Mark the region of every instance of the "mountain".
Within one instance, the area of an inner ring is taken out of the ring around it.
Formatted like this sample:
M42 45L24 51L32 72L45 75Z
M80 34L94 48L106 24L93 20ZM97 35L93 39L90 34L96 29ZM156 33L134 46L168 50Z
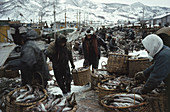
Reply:
M65 11L67 15L66 19L70 22L77 21L78 17L77 16L79 13L80 17L80 21L97 22L104 23L109 22L114 23L118 22L121 23L129 21L136 21L142 18L144 14L144 19L148 19L153 18L157 16L163 15L169 12L170 12L170 8L165 7L153 6L148 6L143 4L139 2L134 3L130 5L117 3L96 3L89 0L65 0L65 2L63 2L63 0L51 0L1 0L0 3L0 19L7 19L9 18L13 20L20 20L23 22L30 22L31 20L34 22L39 22L41 19L50 23L54 21L54 4L55 6L56 16L56 20L59 21L63 21L64 23L65 17Z

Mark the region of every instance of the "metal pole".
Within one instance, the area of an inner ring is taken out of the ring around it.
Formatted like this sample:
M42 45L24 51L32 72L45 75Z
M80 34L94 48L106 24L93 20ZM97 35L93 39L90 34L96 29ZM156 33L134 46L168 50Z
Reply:
M55 16L56 15L56 11L55 11L55 4L54 4L54 25L53 25L54 26L54 39L56 39L56 17ZM56 3L56 2L55 2Z

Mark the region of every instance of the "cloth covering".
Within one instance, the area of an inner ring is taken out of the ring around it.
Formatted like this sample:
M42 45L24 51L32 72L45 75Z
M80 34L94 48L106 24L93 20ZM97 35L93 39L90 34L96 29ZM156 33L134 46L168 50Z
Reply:
M163 47L163 42L161 38L155 34L151 34L149 35L142 40L142 44L143 44L147 51L149 51L149 55L153 58Z

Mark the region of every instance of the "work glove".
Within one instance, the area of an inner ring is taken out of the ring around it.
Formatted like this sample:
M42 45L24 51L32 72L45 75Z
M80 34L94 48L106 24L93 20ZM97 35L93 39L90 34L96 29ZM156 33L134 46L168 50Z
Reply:
M134 77L136 81L141 81L141 82L145 80L146 80L146 78L143 72L144 71L139 71L141 72L137 72L135 75L135 77Z
M75 65L73 63L71 68L74 69L75 69Z
M83 62L83 67L85 67L85 68L89 66L89 61L85 59L84 64Z

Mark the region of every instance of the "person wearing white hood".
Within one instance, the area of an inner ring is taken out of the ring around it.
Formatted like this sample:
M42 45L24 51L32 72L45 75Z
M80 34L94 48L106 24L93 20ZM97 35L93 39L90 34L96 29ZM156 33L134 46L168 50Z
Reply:
M143 47L144 46L148 53L152 58L154 62L150 67L143 71L139 72L135 74L135 79L139 81L142 81L147 80L143 88L133 89L132 88L132 92L140 94L145 94L150 92L154 89L163 81L168 85L168 80L170 76L170 67L169 69L170 63L170 49L169 47L164 45L162 39L160 37L155 34L151 34L147 36L142 40Z

